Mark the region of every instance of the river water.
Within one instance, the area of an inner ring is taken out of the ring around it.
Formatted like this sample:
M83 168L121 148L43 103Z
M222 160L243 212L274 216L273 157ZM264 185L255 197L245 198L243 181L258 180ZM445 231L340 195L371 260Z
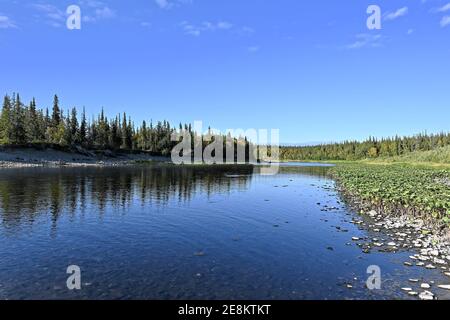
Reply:
M409 285L408 278L434 277L439 281L442 276L438 270L428 270L402 266L411 252L364 254L350 238L368 236L368 232L350 222L357 214L348 209L334 188L334 182L327 176L328 166L287 164L274 176L259 175L259 169L246 167L223 169L200 167L142 166L119 168L33 168L0 170L0 299L409 299L401 288ZM366 289L367 268L373 265L380 267L382 284L380 291ZM67 269L72 264L81 269L81 290L69 290L66 285Z

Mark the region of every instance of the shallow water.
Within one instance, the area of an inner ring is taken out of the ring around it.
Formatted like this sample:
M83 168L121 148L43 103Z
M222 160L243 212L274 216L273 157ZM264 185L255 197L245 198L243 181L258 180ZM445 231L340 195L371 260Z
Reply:
M102 168L47 168L9 169L0 171L0 299L65 299L69 298L98 299L408 299L400 289L408 285L408 278L434 278L440 282L443 277L439 271L403 267L409 252L364 254L351 240L352 236L367 237L368 231L358 229L351 221L355 213L349 211L333 188L334 183L327 175L328 167L310 165L286 164L276 176L263 176L248 167L223 170L203 168L152 167ZM382 290L368 290L365 285L368 275L365 270L372 265L380 266L382 273ZM82 290L70 291L66 286L68 265L76 265L81 268ZM324 204L337 209L323 211Z

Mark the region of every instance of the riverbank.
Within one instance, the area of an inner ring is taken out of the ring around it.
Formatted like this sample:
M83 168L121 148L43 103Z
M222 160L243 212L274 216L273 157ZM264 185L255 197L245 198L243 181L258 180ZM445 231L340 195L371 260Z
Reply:
M78 167L101 166L117 166L130 165L142 162L168 162L171 158L160 156L156 156L149 153L142 152L138 153L120 152L115 152L107 150L102 151L86 150L81 148L71 149L56 149L49 147L2 147L0 150L0 168L42 167Z
M433 221L438 224L443 224L447 225L450 221L450 170L425 166L421 167L405 165L371 165L359 163L337 165L332 171L332 175L338 182L343 192L350 198L357 198L363 203L378 211L387 213L395 212L399 215L407 215Z
M441 270L446 277L450 277L450 170L425 166L419 167L412 165L382 165L355 163L340 164L331 170L331 174L336 181L337 187L348 206L360 214L361 218L352 222L375 235L364 239L356 237L352 238L365 254L375 250L381 252L396 252L406 250L416 250L415 254L409 256L409 260L404 261L405 267L415 267ZM432 300L436 296L430 291L433 286L440 289L450 290L449 283L435 284L423 280L421 285L417 279L410 279L409 284L404 287L405 294L416 296L424 300ZM389 240L383 239L377 236L383 234L389 236ZM414 288L414 284L421 286Z

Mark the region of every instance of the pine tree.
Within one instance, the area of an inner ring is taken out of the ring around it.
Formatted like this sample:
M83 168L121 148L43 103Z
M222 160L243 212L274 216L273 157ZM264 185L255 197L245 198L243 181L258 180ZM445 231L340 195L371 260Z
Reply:
M121 145L121 139L122 141L120 134L120 121L117 116L113 122L112 120L111 127L111 138L110 145L111 145L113 149L119 149Z
M134 126L132 123L130 116L128 119L128 123L126 135L126 145L128 150L132 150L133 149L133 145L134 139L133 140L134 134L133 130Z
M126 113L124 113L123 116L122 123L122 127L121 131L122 135L122 148L124 149L128 149L128 130Z
M6 144L10 143L11 133L11 115L12 111L11 104L11 100L9 96L5 95L1 113L0 116L0 143L2 144Z
M14 144L23 144L27 142L26 137L25 121L24 117L25 113L18 93L13 102L14 106L11 119L11 131L10 138L11 136L10 142Z
M58 128L61 121L61 111L59 105L59 99L57 95L55 95L54 98L53 103L52 120L52 124L54 128Z
M86 145L87 141L87 126L85 109L83 106L83 111L81 121L79 136L79 143L82 145Z
M26 113L26 129L27 141L30 142L37 142L41 141L42 136L41 133L41 126L39 116L39 114L36 108L36 103L35 98L33 98Z
M76 108L74 106L71 111L70 124L70 128L72 140L72 143L77 144L79 144L81 139L80 138L78 125L77 112Z
M65 145L72 145L74 141L74 138L72 134L71 125L71 118L69 112L70 111L67 111L67 115L65 119L65 121L61 121L60 126L61 127L62 125L63 129L63 132L62 137L63 135L62 144Z

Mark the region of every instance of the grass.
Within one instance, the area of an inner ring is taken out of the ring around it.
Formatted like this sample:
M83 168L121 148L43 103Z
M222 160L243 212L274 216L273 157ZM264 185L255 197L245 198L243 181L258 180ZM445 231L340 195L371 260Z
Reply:
M379 163L396 163L415 164L419 164L424 163L432 166L441 165L446 165L450 166L450 146L446 146L434 150L428 151L422 151L412 152L404 155L392 157L384 157L372 160L368 160L368 162Z

